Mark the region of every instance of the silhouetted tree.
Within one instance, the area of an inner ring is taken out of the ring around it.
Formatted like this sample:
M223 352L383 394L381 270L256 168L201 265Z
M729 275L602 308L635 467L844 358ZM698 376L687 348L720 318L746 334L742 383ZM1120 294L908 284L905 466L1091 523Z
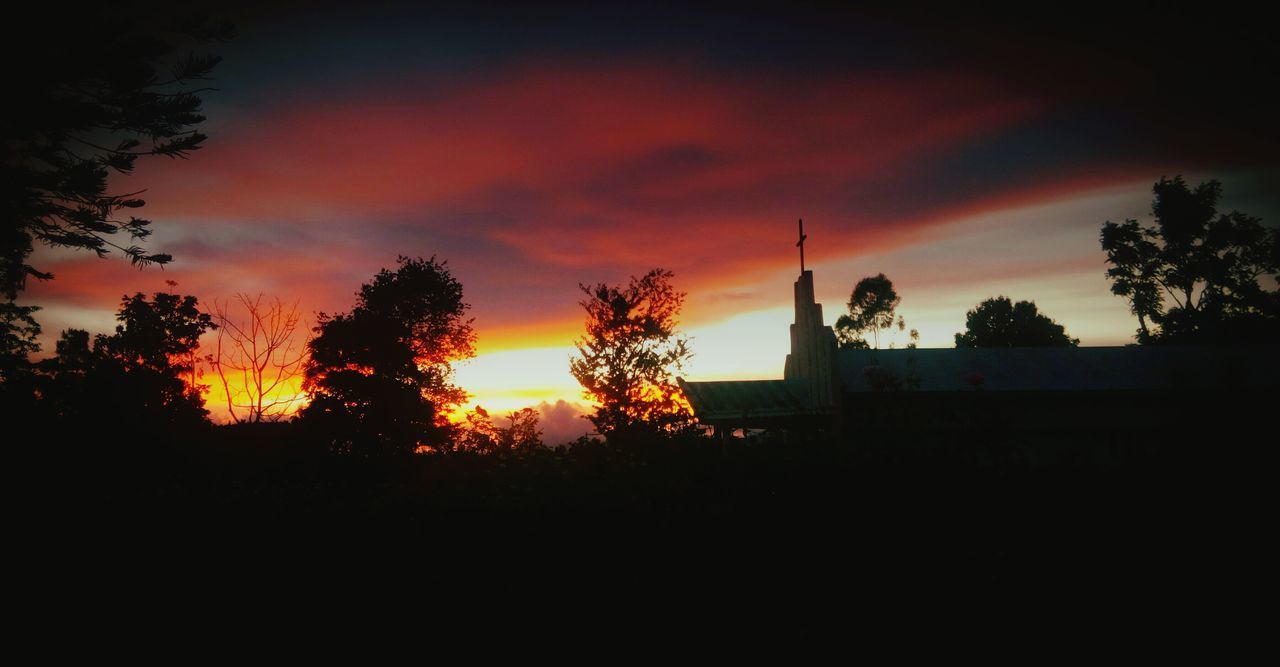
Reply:
M161 292L148 299L142 293L124 297L116 318L120 323L113 334L95 336L91 349L88 331L73 329L64 331L56 346L56 356L40 362L42 410L58 420L58 425L94 429L108 423L124 424L132 434L186 428L206 423L207 415L202 396L207 387L199 383L195 366L201 335L215 327L209 315L201 312L195 297Z
M264 304L262 294L252 297L239 293L235 298L243 312L243 317L233 317L229 305L215 302L213 316L218 328L214 351L209 357L209 363L218 374L230 418L235 422L280 421L293 413L301 396L297 393L302 376L307 341L298 339L299 315L296 302L288 307L280 299Z
M686 295L675 290L671 283L672 272L656 268L640 278L632 277L626 287L603 284L579 286L588 298L580 303L587 312L586 333L576 344L579 356L570 360L570 371L597 407L589 418L602 435L638 431L675 432L690 426L692 417L673 376L692 356L686 336L676 331L677 317Z
M481 406L477 406L465 415L465 425L458 437L459 449L485 454L500 452L512 452L527 451L542 445L542 433L539 427L540 420L538 412L531 408L525 408L509 413L506 418L510 425L505 427L496 424L488 412Z
M203 122L201 94L212 89L190 85L207 79L221 58L188 50L194 43L228 39L234 34L229 24L186 18L169 6L148 16L130 16L127 7L78 7L49 6L23 18L23 36L38 43L39 53L31 53L32 41L5 39L6 89L13 95L0 111L0 189L0 225L0 293L12 299L28 277L52 277L26 263L36 240L48 245L90 250L103 257L114 247L136 264L166 263L171 256L147 251L135 243L149 235L149 221L126 214L143 206L140 191L107 193L110 175L131 173L139 156L186 157L207 138L194 128ZM130 238L126 243L115 238L122 233Z
M98 335L94 341L95 373L116 373L128 388L125 399L153 412L168 411L175 420L202 420L208 415L202 400L203 387L197 383L196 367L200 336L216 326L209 315L200 311L196 297L159 292L149 301L140 293L124 298L116 319L121 322L112 336ZM64 342L72 343L80 338L70 339L64 336ZM76 342L75 354L82 354Z
M535 409L526 407L510 413L506 416L509 426L499 428L499 446L504 449L518 451L533 449L543 444L539 413Z
M63 330L57 343L55 356L40 361L38 365L41 372L41 411L64 425L80 422L90 422L100 413L105 415L115 408L104 403L120 398L115 393L95 399L92 395L91 383L102 384L94 373L99 369L99 360L90 345L90 336L87 331L78 329Z
M12 301L2 301L0 305L0 412L11 412L16 415L30 410L36 397L35 374L28 356L41 349L37 339L41 332L41 328L32 315L39 308L34 306L20 306Z
M855 286L848 304L848 314L838 317L833 328L842 349L868 349L872 347L865 338L868 333L872 335L875 349L880 348L880 331L892 329L896 325L899 331L906 331L905 320L900 316L895 316L895 311L901 300L889 279L882 273L872 277L863 278ZM919 334L914 329L910 331L908 347L915 347Z
M304 386L312 398L309 406L303 410L303 417L338 450L372 456L414 452L421 447L448 449L452 430L445 415L466 398L465 392L452 384L451 361L474 356L475 335L465 314L470 306L462 301L462 285L447 271L447 262L400 257L397 271L383 270L359 290L356 307L348 314L330 315L321 312L308 348L310 356L306 364Z
M456 449L485 454L491 453L497 450L498 428L487 411L481 406L477 406L473 409L465 413L460 430L456 438Z
M56 355L54 359L58 371L75 375L84 375L90 371L94 363L88 331L76 329L69 329L63 331L55 346Z
M956 347L1031 347L1078 346L1080 340L1068 337L1064 327L1039 312L1034 302L1020 301L1014 304L1008 297L1000 296L984 300L974 309L966 313L966 332L955 334Z
M26 368L28 356L40 349L37 338L41 332L41 328L32 315L39 308L34 306L19 306L12 302L0 302L0 338L0 384L11 378L14 373L21 372Z
M1127 298L1140 323L1136 338L1143 343L1168 342L1242 342L1275 340L1280 331L1280 289L1265 289L1260 280L1269 276L1271 282L1280 283L1280 232L1263 227L1259 219L1236 211L1220 215L1216 208L1222 190L1220 182L1210 180L1191 190L1179 175L1171 180L1163 178L1153 186L1155 227L1142 227L1132 218L1119 225L1108 221L1102 226L1100 240L1111 268L1106 271L1114 293Z

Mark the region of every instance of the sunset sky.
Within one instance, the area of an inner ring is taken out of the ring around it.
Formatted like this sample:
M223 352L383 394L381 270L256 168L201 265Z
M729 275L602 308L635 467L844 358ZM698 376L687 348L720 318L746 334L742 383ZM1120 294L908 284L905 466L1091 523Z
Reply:
M240 35L211 49L226 59L215 71L217 91L205 95L207 143L187 161L147 158L118 188L147 188L144 216L155 221L150 248L176 257L166 269L133 270L124 259L39 249L32 263L57 277L28 287L23 302L40 305L46 351L64 327L109 331L122 294L163 290L168 279L206 304L244 291L298 301L304 313L348 311L361 284L402 255L445 258L471 305L480 356L458 367L457 382L493 413L542 403L548 433L587 431L567 361L582 327L579 282L620 282L660 265L689 296L681 319L696 356L684 376L705 379L780 377L788 343L792 286L797 274L796 218L806 220L806 254L829 325L840 314L857 279L884 272L903 298L899 310L927 347L950 347L968 309L991 295L1032 300L1086 346L1130 343L1136 324L1123 299L1110 295L1097 233L1104 220L1150 219L1151 184L1163 175L1224 182L1223 210L1241 209L1273 225L1280 219L1274 117L1275 48L1244 16L1225 11L1208 17L1107 16L1080 5L1051 24L1027 14L977 17L910 6L893 12L760 4L692 10L675 5L625 10L486 5L459 12L387 5L361 10L296 5L231 13Z

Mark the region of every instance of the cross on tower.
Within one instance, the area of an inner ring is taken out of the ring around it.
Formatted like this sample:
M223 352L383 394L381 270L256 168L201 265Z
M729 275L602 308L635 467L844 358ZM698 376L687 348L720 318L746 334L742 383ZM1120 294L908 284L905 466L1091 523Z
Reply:
M804 267L804 243L807 238L803 231L803 220L799 219L798 228L799 226L799 239L795 246L800 249L801 273L803 274L805 270Z

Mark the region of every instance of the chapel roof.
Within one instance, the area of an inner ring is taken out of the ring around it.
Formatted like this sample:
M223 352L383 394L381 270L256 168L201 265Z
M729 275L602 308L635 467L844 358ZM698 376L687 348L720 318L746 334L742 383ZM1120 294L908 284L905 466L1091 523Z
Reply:
M1274 388L1280 385L1280 346L1266 345L1214 346L1132 346L1118 347L960 348L872 350L841 350L838 355L840 379L846 392L873 391L865 369L876 365L903 380L913 373L919 380L919 391L973 391L978 375L984 391L1099 391L1103 390L1240 389Z
M731 420L737 423L778 419L815 414L810 405L807 390L803 382L783 380L763 380L688 382L681 378L677 381L698 417L704 423L712 423L723 420Z

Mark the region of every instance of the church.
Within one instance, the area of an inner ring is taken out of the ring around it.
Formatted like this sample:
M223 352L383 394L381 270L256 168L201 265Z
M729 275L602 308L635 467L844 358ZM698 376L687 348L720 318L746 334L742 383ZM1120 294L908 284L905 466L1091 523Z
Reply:
M1260 345L909 349L840 349L832 327L825 324L822 305L816 302L813 271L804 269L803 244L806 238L800 225L801 272L794 284L794 321L790 326L790 351L782 365L782 379L738 381L677 381L698 420L724 438L738 429L820 432L840 437L873 423L883 424L886 414L913 429L956 430L982 419L984 427L1042 440L1046 433L1072 437L1118 434L1148 428L1153 420L1187 420L1186 410L1238 413L1272 401L1280 391L1280 345Z
M844 392L840 377L840 355L833 329L823 323L822 305L815 302L812 271L803 270L795 284L795 321L790 328L791 352L786 357L782 379L766 380L694 382L679 378L678 382L700 423L713 426L720 435L738 428L767 429L790 429L803 424L834 425L839 416Z

